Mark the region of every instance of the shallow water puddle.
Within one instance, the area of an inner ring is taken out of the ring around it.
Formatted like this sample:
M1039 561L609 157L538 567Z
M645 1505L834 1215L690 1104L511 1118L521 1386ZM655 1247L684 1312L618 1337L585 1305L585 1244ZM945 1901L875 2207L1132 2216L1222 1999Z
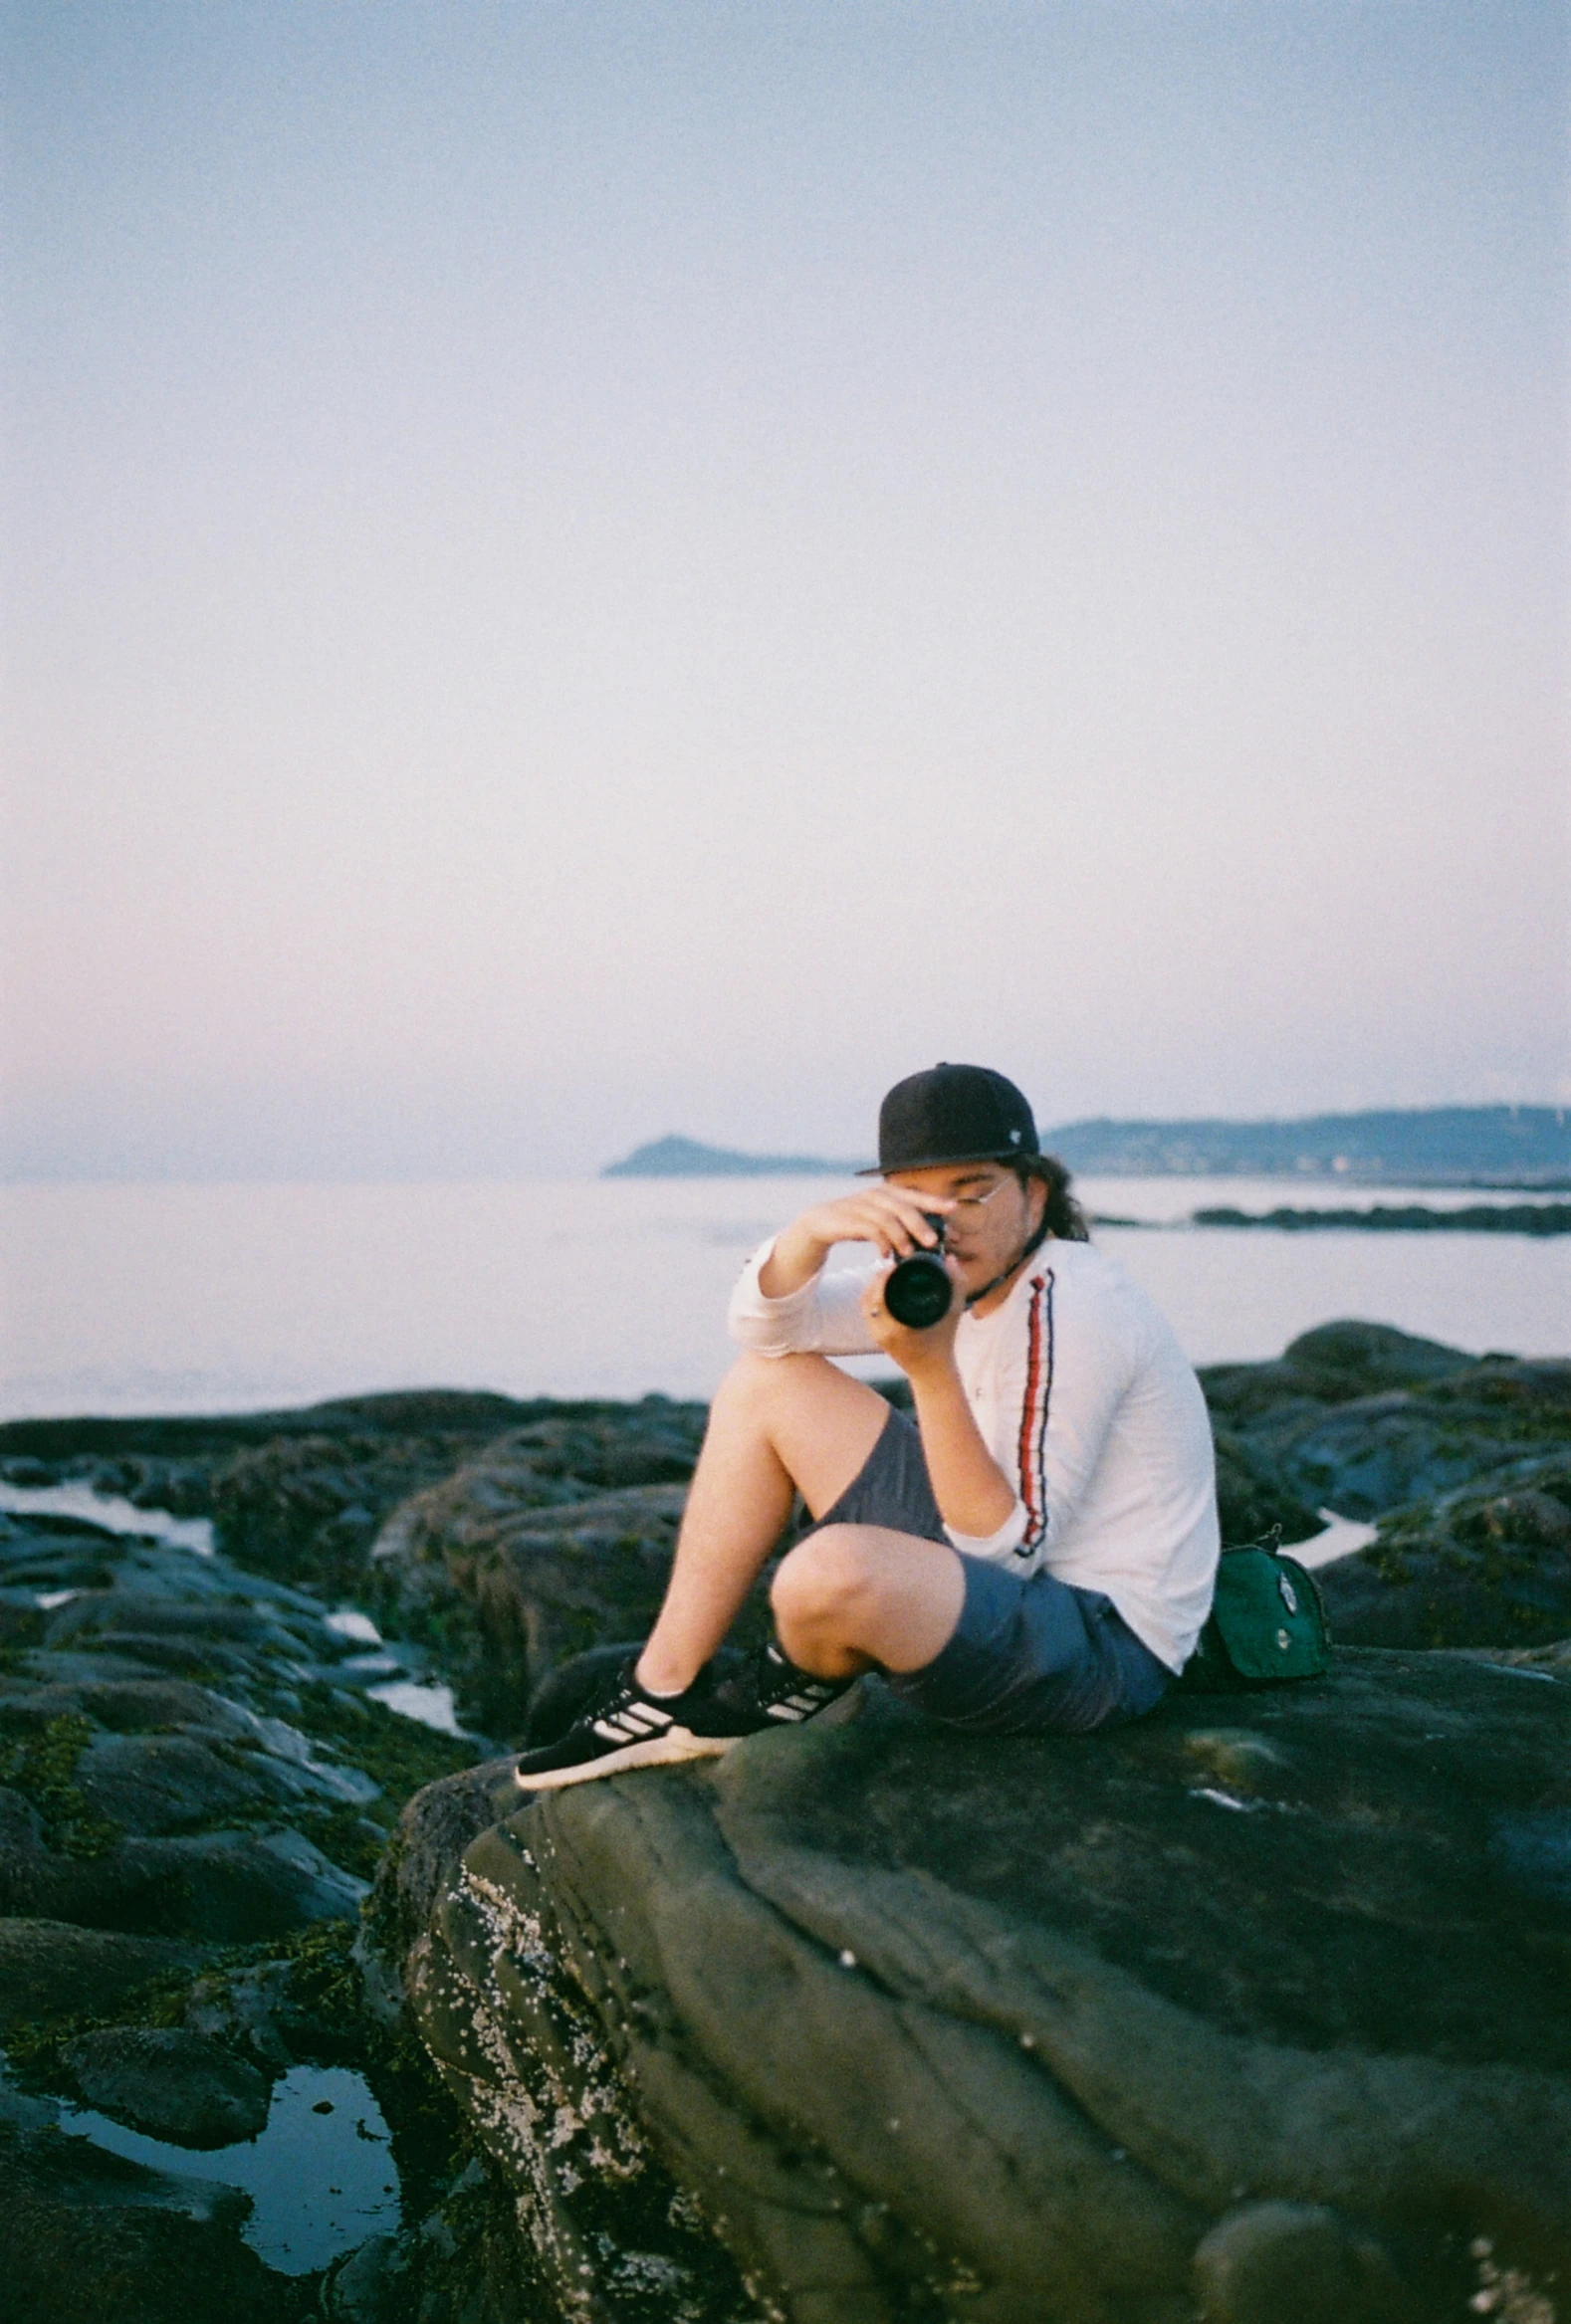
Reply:
M208 1558L215 1554L214 1527L209 1519L181 1519L164 1510L139 1508L122 1498L103 1494L82 1482L35 1488L13 1486L0 1479L0 1513L74 1516L117 1534L156 1540ZM445 1684L424 1682L409 1675L407 1661L396 1651L387 1648L373 1619L358 1609L343 1606L324 1616L326 1626L342 1638L383 1651L342 1665L342 1675L363 1678L388 1673L385 1683L366 1688L367 1696L396 1713L442 1733L461 1738L467 1733L458 1722L453 1690ZM81 1593L73 1588L37 1594L38 1604L51 1611Z
M381 1633L372 1618L353 1607L342 1607L325 1616L326 1626L335 1633L354 1642L375 1646L382 1645Z
M374 2233L395 2231L399 2223L399 2187L385 2120L364 2078L348 2068L296 2066L274 2086L267 2126L255 2140L211 2150L190 2150L137 2133L93 2110L61 2105L59 2126L126 2159L173 2176L240 2188L252 2197L252 2210L241 2230L245 2239L270 2268L289 2275L313 2272Z
M453 1690L446 1684L397 1680L367 1688L368 1696L393 1711L445 1734L462 1738L467 1734L457 1720Z
M1369 1546L1378 1538L1378 1529L1376 1525L1338 1515L1335 1511L1325 1507L1318 1512L1324 1524L1324 1531L1306 1541L1284 1546L1288 1553L1307 1569L1316 1569L1358 1552Z
M20 1515L55 1515L79 1518L112 1533L156 1539L208 1558L216 1550L212 1522L204 1518L179 1518L164 1510L139 1508L122 1497L102 1494L88 1484L73 1481L46 1487L19 1487L0 1480L0 1511Z

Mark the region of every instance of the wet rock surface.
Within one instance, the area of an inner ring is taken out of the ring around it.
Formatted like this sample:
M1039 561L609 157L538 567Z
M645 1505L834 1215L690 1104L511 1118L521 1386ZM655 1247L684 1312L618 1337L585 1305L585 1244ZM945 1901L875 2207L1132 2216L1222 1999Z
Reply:
M400 1719L367 1694L391 1663L332 1621L335 1600L164 1542L109 1531L80 1518L12 1512L0 1520L0 1580L9 1616L0 1645L0 2241L6 2253L5 2314L17 2324L202 2324L206 2318L285 2324L322 2311L322 2267L297 2276L265 2261L245 2240L252 2200L222 2179L223 2153L263 2133L276 2080L304 2060L353 2064L382 2093L412 2218L435 2218L472 2157L412 2041L370 2015L352 1957L360 1900L401 1802L423 1783L473 1759L476 1747ZM453 2286L468 2283L492 2214L485 2181L443 2266ZM76 2107L158 2144L159 2168L107 2151L80 2127Z
M582 1787L520 1811L503 1747L571 1693L573 1655L642 1634L663 1587L703 1408L411 1393L218 1421L32 1422L0 1427L0 1479L23 1489L78 1483L215 1526L217 1558L40 1512L0 1514L0 2220L23 2324L322 2315L366 2324L753 2323L764 2317L1180 2324L1571 2317L1560 2245L1568 2036L1571 1367L1476 1358L1366 1325L1307 1333L1277 1364L1209 1371L1226 1537L1307 1539L1323 1505L1380 1520L1375 1547L1324 1571L1337 1638L1399 1652L1338 1652L1329 1682L1261 1696L1177 1699L1136 1730L1084 1744L963 1742L923 1727L870 1685L847 1724L750 1741L718 1768ZM404 2222L297 2278L245 2244L246 2198L216 2182L218 2135L305 2059L365 2071L392 2130ZM370 1699L388 1675L445 1680L475 1741L439 1738ZM166 2143L159 2170L106 2154L70 2129L80 2104Z
M0 1918L0 2033L65 2013L95 2017L110 2014L147 1991L189 1978L198 1966L200 1953L189 1946L27 1916Z
M0 2127L0 2220L4 2220L6 2313L21 2320L54 2319L59 2324L297 2324L310 2314L305 2292L275 2276L240 2237L243 2200L215 2185L170 2178L49 2129L30 2134Z

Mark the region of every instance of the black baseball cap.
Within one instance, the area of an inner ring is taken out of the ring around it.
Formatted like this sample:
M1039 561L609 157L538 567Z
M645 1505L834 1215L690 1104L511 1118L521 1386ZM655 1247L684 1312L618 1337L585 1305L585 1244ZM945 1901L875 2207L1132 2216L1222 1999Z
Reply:
M1022 1093L1001 1073L983 1067L943 1062L898 1082L883 1099L879 1117L879 1158L875 1174L980 1161L1006 1161L1040 1153L1032 1112Z

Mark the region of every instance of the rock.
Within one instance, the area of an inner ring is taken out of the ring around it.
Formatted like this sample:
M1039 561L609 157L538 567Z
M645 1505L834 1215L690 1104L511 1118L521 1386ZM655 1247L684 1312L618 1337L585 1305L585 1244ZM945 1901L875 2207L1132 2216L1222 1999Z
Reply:
M302 1833L286 1830L205 1833L170 1839L124 1839L89 1858L42 1853L27 1861L13 1856L0 1866L0 1909L77 1922L85 1927L191 1940L208 1945L232 1945L288 1935L319 1920L353 1917L366 1883L337 1866Z
M1571 2269L1571 1684L1462 1656L1352 1651L1322 1681L1227 1705L1173 1696L1146 1722L1098 1739L975 1739L936 1730L868 1684L862 1715L745 1741L720 1763L572 1787L505 1816L451 1859L402 1967L427 2041L512 2184L563 2317L734 2317L744 2274L761 2311L811 2324L868 2324L896 2316L1190 2324L1197 2295L1224 2324L1462 2319L1487 2263L1533 2298ZM421 1861L428 1813L457 1848L466 1822L446 1793L405 1811L404 1863Z
M1571 1368L1486 1361L1366 1326L1333 1326L1296 1342L1279 1364L1208 1373L1229 1538L1313 1533L1318 1505L1376 1509L1414 1576L1346 1569L1385 1613L1475 1585L1466 1654L1340 1655L1331 1681L1282 1698L1189 1699L1122 1736L1055 1746L935 1739L873 1685L851 1724L748 1742L718 1770L625 1778L519 1809L506 1761L454 1773L472 1756L366 1699L388 1659L323 1621L339 1591L373 1613L417 1677L421 1647L474 1728L514 1736L571 1703L573 1654L641 1636L662 1589L703 1409L409 1395L227 1420L22 1423L0 1427L0 1455L218 1521L214 1560L67 1520L0 1519L0 1973L29 2107L74 2088L65 2059L179 2032L268 2078L300 2059L363 2061L399 2142L406 2223L330 2271L322 2314L437 2324L542 2324L549 2317L729 2324L765 2315L1179 2324L1322 2307L1425 2324L1533 2302L1564 2254L1542 2227L1541 2167L1563 2092L1571 1877L1564 1783L1533 1739L1566 1705L1571 1643L1550 1643ZM483 2170L415 2062L398 2014L404 1987L492 2158ZM389 1848L359 1940L374 2021L348 1950L355 1895L399 1798L441 1770ZM129 2219L195 2196L96 2194L68 2172L49 2199ZM88 2237L80 2277L95 2324L121 2316ZM1447 2169L1460 2221L1438 2243L1424 2203ZM260 2309L309 2295L261 2271ZM1475 1611L1521 1603L1533 1619L1481 1628ZM62 2260L50 2323L74 2295Z
M91 1637L133 1638L139 1651L151 1640L189 1641L197 1654L221 1645L231 1650L226 1660L243 1668L246 1654L268 1647L310 1658L320 1647L321 1610L292 1607L293 1621L267 1602L221 1602L215 1591L198 1589L182 1597L167 1588L153 1590L120 1585L112 1588L81 1592L51 1616L48 1637L53 1646L83 1645Z
M409 2311L410 2255L404 2237L387 2234L373 2236L355 2249L332 2275L327 2313L348 2324L400 2324Z
M0 1648L36 1645L44 1634L44 1615L34 1592L15 1589L0 1590Z
M22 1519L0 1513L0 1568L9 1590L35 1597L41 1591L112 1587L115 1568L128 1553L124 1539L76 1519L34 1514Z
M252 1764L230 1765L207 1743L187 1735L122 1735L92 1738L77 1766L76 1779L94 1812L141 1835L162 1835L196 1830L278 1804L279 1791L268 1780L265 1754L247 1754Z
M243 1711L205 1688L178 1680L83 1680L69 1685L51 1684L48 1678L33 1678L18 1684L0 1680L0 1719L13 1729L43 1725L56 1718L75 1714L86 1718L91 1728L114 1734L169 1733L179 1729L237 1742L254 1734L254 1723Z
M612 1640L646 1636L663 1593L686 1492L681 1484L644 1485L563 1504L541 1503L534 1467L514 1459L512 1440L404 1506L385 1527L374 1549L379 1602L388 1626L419 1639L441 1638L445 1666L457 1693L462 1716L487 1733L519 1735L531 1695L553 1668L581 1650Z
M497 1393L442 1389L414 1389L335 1399L309 1407L222 1415L30 1418L0 1422L0 1471L12 1482L40 1485L92 1474L102 1466L156 1483L173 1463L187 1479L247 1448L294 1436L320 1436L401 1444L416 1440L463 1447L483 1442L528 1419L545 1414L615 1408L559 1403L547 1398L525 1403ZM26 1464L26 1478L17 1473L19 1463Z
M37 1486L75 1479L123 1496L139 1507L215 1517L221 1545L236 1561L269 1574L353 1587L378 1523L403 1497L449 1472L482 1444L523 1420L616 1407L563 1405L459 1391L425 1390L340 1399L301 1410L211 1417L28 1420L0 1423L0 1473Z
M1413 1386L1458 1375L1472 1367L1473 1359L1449 1346L1379 1324L1344 1320L1321 1325L1297 1337L1284 1351L1283 1363L1304 1376L1313 1376L1320 1384L1316 1390L1330 1400L1345 1396L1355 1397L1398 1386Z
M419 1814L403 1816L377 1871L376 1882L365 1908L359 1951L370 1983L371 2001L386 2021L395 2021L404 2003L400 1965L422 1936L444 1886L469 1843L514 1807L517 1796L511 1757L474 1768L432 1785L417 1795Z
M25 1489L48 1488L55 1480L55 1472L42 1461L28 1456L20 1456L0 1461L0 1474L8 1484Z
M1210 1366L1200 1375L1212 1409L1238 1426L1284 1406L1308 1402L1335 1405L1398 1388L1413 1388L1472 1370L1476 1361L1462 1352L1385 1326L1345 1320L1321 1326L1294 1339L1277 1362Z
M375 1439L292 1435L237 1455L213 1477L213 1507L225 1553L247 1567L289 1579L312 1577L350 1589L363 1573L378 1518L410 1494L451 1470L456 1447Z
M597 1417L537 1422L500 1439L441 1483L407 1501L384 1525L372 1552L377 1601L385 1627L438 1648L466 1720L484 1732L521 1739L531 1699L554 1668L591 1647L646 1635L660 1603L705 1416L704 1408L651 1398L621 1410L620 1437L609 1407L595 1407ZM762 1637L767 1621L767 1585L753 1590L734 1635L745 1646Z
M1279 1525L1284 1545L1308 1540L1323 1529L1317 1510L1287 1487L1267 1458L1229 1428L1214 1425L1219 1511L1223 1541L1234 1547L1259 1540Z
M1337 2214L1322 2206L1271 2202L1245 2206L1228 2215L1196 2247L1194 2276L1203 2324L1427 2324L1412 2294L1404 2288L1388 2253L1370 2237L1353 2232Z
M74 2099L162 2141L217 2150L256 2135L266 2118L269 2080L299 2063L348 2065L366 2073L396 2132L403 2187L440 2227L408 2278L423 2324L526 2324L527 2311L498 2292L506 2213L487 2188L462 2198L450 2227L443 2193L467 2165L451 2107L410 2039L370 2017L350 1950L359 1899L397 1805L417 1785L474 1757L473 1748L394 1715L365 1692L398 1665L325 1619L333 1598L160 1542L28 1515L0 1520L0 1603L14 1608L0 1657L0 2014L11 2070L0 2061L0 2228L7 2321L177 2324L208 2318L288 2324L317 2312L317 2278L290 2279L267 2270L240 2236L247 2198L198 2180L138 2171L52 2127L62 2103ZM103 1484L144 1494L156 1483L149 1458L103 1471ZM186 1508L204 1498L187 1477Z
M291 2037L307 2032L302 2054L310 2054L312 2026L302 2026L302 2014L293 1998L294 1964L287 1960L266 1961L243 1970L217 1971L197 1979L185 1996L182 2013L187 2030L214 2039L231 2055L247 2054L271 2074L284 2074L296 2059Z
M415 2226L397 2235L373 2236L330 2270L321 2295L322 2314L339 2324L547 2324L551 2303L518 2240L516 2207L478 2155L460 2176L442 2204Z
M1383 1520L1376 1544L1323 1570L1319 1577L1335 1638L1353 1643L1399 1647L1519 1647L1552 1643L1571 1635L1571 1459L1554 1453L1539 1463L1519 1463L1493 1480L1408 1507Z
M1571 1364L1492 1358L1481 1361L1377 1326L1338 1324L1301 1337L1278 1364L1207 1368L1201 1377L1215 1418L1256 1467L1309 1505L1334 1507L1341 1515L1369 1520L1413 1501L1459 1489L1509 1462L1543 1457L1553 1449L1571 1449Z
M313 2309L313 2281L276 2275L243 2241L239 2229L250 2203L234 2189L158 2173L53 2130L29 2134L0 2130L0 2217L5 2242L5 2295L8 2324L305 2324Z
M269 1724L198 1689L77 1688L10 1680L0 1693L0 1912L124 1932L230 1943L286 1934L316 1919L352 1914L365 1884L331 1861L293 1822L303 1811L327 1825L342 1813L344 1779L313 1765L305 1737L281 1728L300 1756L281 1753ZM90 1702L132 1718L170 1700L189 1710L198 1734L100 1733L83 1705ZM350 1797L374 1796L376 1788L359 1779Z
M14 1917L0 1919L0 2030L25 2021L75 2013L104 2014L120 2007L151 1986L176 1984L192 1976L202 1955L189 1945L46 1920Z
M113 2027L89 2033L70 2046L66 2054L84 2101L117 2121L159 2139L194 2149L216 2148L257 2137L267 2122L270 2086L265 2075L209 2037L184 2028Z

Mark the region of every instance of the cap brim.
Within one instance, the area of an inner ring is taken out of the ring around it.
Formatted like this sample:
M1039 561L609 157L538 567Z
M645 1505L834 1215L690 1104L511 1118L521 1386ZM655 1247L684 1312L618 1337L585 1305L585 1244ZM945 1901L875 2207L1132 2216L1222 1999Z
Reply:
M898 1170L957 1166L967 1162L995 1162L1003 1163L1022 1160L1039 1158L1040 1148L990 1149L984 1151L925 1158L921 1161L896 1162L887 1168L882 1162L859 1169L855 1174L887 1176Z

